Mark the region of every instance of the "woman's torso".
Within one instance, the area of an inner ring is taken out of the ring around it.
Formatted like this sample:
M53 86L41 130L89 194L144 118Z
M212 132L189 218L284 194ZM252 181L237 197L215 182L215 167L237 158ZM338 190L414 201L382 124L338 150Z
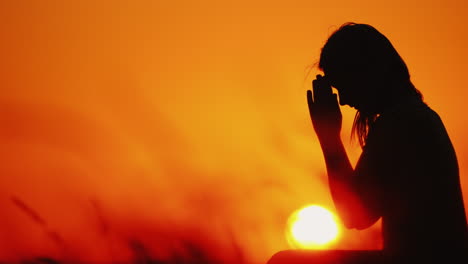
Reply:
M410 100L382 114L378 119L370 131L366 146L364 150L368 156L373 156L375 161L373 166L377 166L379 188L380 196L384 247L385 251L401 254L422 253L427 252L429 256L440 252L465 250L467 245L467 225L459 177L456 155L451 142L443 124L438 115L422 102L418 100Z

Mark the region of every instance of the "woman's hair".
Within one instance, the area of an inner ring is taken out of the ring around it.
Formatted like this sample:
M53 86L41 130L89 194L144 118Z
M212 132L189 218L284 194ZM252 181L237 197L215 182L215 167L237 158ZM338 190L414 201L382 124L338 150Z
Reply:
M410 75L407 66L389 40L372 26L365 24L359 24L350 22L344 24L329 37L321 52L319 63L319 68L326 73L331 71L336 72L355 74L365 73L379 81L378 83L384 86L383 89L388 88L396 89L391 92L411 94L422 100L422 95L414 86L410 80ZM369 130L378 117L379 113L358 110L355 117L352 130L352 136L357 135L360 145L364 147Z

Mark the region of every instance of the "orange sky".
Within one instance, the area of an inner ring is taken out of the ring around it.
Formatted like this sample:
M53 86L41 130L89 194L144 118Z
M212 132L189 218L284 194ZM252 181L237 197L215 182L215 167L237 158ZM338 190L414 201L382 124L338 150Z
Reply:
M181 239L199 242L226 259L234 258L237 244L249 263L263 263L276 251L287 248L284 229L288 215L308 203L317 203L334 210L327 185L323 158L308 116L305 95L311 79L305 79L307 66L317 61L321 47L329 35L344 22L351 21L372 24L390 39L409 67L413 82L424 95L426 102L441 115L454 144L459 160L463 192L468 197L468 144L463 140L468 131L468 117L463 110L468 93L467 8L463 1L336 1L237 1L230 3L212 1L74 1L1 1L0 6L0 144L0 176L0 259L15 259L39 255L95 261L131 258L127 242L132 239L143 242L156 257L169 253ZM332 248L380 248L379 225L365 231L346 231ZM344 106L343 137L352 161L356 161L360 151L357 145L348 142L354 111ZM37 224L13 203L12 197L16 197L35 210L44 220L46 227ZM60 240L50 239L50 231L59 234Z

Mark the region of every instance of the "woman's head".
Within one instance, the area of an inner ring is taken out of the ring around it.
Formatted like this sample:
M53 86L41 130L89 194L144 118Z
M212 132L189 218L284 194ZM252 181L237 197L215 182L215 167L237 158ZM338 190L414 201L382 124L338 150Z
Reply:
M319 66L331 83L338 91L341 105L350 105L358 110L353 128L358 135L361 145L365 142L367 131L380 113L394 101L406 96L420 96L420 94L411 83L408 68L389 40L372 26L366 24L346 23L331 35L322 49L320 57Z

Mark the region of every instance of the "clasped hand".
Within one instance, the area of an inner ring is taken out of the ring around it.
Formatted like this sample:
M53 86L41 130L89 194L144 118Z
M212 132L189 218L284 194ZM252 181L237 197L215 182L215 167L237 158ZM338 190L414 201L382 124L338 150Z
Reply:
M314 129L320 141L335 138L340 136L342 124L342 115L338 104L337 95L333 93L331 86L327 78L317 74L317 78L312 82L313 90L313 95L311 90L307 90L307 98L310 115Z

